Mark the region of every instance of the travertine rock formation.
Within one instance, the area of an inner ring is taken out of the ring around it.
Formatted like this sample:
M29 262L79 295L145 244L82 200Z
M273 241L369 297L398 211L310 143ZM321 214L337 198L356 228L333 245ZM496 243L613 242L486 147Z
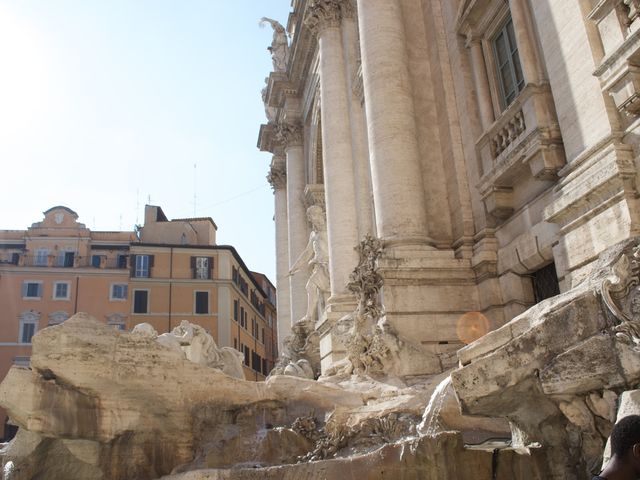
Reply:
M640 286L640 249L637 238L611 248L602 255L592 276L574 289L537 305L504 326L458 352L463 367L451 375L463 411L468 414L507 417L514 427L514 442L524 445L541 444L546 451L551 478L564 479L581 479L599 471L605 442L616 418L617 399L623 391L634 388L640 380Z

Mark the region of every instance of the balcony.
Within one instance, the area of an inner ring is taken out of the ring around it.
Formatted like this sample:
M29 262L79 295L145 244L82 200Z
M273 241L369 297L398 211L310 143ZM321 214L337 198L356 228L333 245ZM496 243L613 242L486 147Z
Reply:
M481 176L479 188L488 212L498 219L508 218L519 205L515 205L513 192L519 183L528 178L543 181L555 180L558 171L565 163L565 156L559 127L549 86L528 84L514 101L479 139L476 144L480 160Z
M0 257L0 264L10 264L25 267L54 268L92 268L97 270L104 269L128 269L127 262L117 258L113 258L99 257L99 261L93 256L88 256L58 257L52 255L45 257L39 256L21 255L17 258L14 256L6 257Z

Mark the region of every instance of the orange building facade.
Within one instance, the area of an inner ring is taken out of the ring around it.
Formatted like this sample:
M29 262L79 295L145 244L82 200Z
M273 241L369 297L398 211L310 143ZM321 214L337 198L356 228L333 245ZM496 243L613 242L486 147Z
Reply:
M160 333L169 331L184 320L200 325L212 335L218 345L233 347L244 353L245 378L262 381L273 367L277 354L275 289L266 276L251 272L233 247L216 244L216 224L209 218L199 218L168 220L159 206L146 206L144 225L136 232L92 232L79 222L77 214L69 208L58 206L44 212L44 220L23 231L0 230L0 379L4 377L13 363L28 365L31 349L31 337L39 330L62 322L77 312L87 312L115 328L127 330L139 323L148 322ZM4 413L0 411L0 421L5 421Z

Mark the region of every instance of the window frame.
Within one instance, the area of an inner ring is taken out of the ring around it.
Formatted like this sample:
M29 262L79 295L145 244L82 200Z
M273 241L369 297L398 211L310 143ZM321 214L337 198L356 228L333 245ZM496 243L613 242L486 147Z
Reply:
M131 304L132 314L139 315L146 315L150 314L150 289L143 289L137 288L132 290L132 300ZM147 295L146 300L146 312L135 312L136 304L135 297L137 292L146 292Z
M527 82L524 75L524 70L517 41L515 37L515 28L510 10L509 9L507 14L502 20L499 27L494 30L488 40L491 46L491 50L494 65L493 72L494 80L497 84L498 96L498 101L500 108L498 115L505 111L518 97L525 87ZM508 66L509 73L515 87L513 93L513 98L509 99L505 87L504 81L501 70L504 66ZM507 58L505 63L501 65L498 50L498 39L501 35L505 42ZM517 56L518 65L520 70L520 74L522 78L520 83L517 78L516 71L517 70L514 59L514 55ZM514 38L515 50L511 44L512 41L509 34L509 24Z
M43 285L43 281L39 280L24 280L22 286L23 284L22 291L22 300L41 300L43 297L44 289ZM38 284L38 296L27 296L28 290L27 284Z
M128 299L128 284L126 283L112 283L111 285L110 283L109 294L109 300L112 301L127 301ZM124 297L118 297L114 295L114 288L116 287L124 287L124 291L125 293Z
M35 266L48 266L49 250L48 248L38 248L37 250L36 248L33 264Z
M151 268L150 264L151 262L151 255L145 254L135 254L134 278L150 278ZM146 268L144 265L144 261L146 258ZM141 265L139 265L139 261Z
M71 287L71 283L68 281L54 281L53 285L52 296L52 300L59 301L66 301L70 300ZM57 291L58 285L66 285L66 296L63 297L57 296Z
M193 294L194 295L193 310L194 315L210 315L211 309L210 300L211 296L209 290L195 290ZM206 300L206 312L198 312L198 294L203 294L203 293L207 295Z
M21 319L19 325L18 344L25 345L31 345L33 336L38 332L38 320L28 319ZM29 337L28 341L24 341L25 335L25 328L28 326L33 326L33 331Z

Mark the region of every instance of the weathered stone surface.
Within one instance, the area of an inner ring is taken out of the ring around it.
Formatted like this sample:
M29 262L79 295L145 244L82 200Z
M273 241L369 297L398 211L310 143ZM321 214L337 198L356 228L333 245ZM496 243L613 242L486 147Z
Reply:
M546 300L495 332L479 340L460 352L464 366L450 375L464 413L504 417L512 423L515 440L525 445L538 443L548 448L546 452L551 478L574 479L586 478L599 471L604 444L611 429L618 395L640 379L639 318L636 306L637 286L640 281L640 250L635 238L615 246L603 253L592 275L579 286L559 296Z

